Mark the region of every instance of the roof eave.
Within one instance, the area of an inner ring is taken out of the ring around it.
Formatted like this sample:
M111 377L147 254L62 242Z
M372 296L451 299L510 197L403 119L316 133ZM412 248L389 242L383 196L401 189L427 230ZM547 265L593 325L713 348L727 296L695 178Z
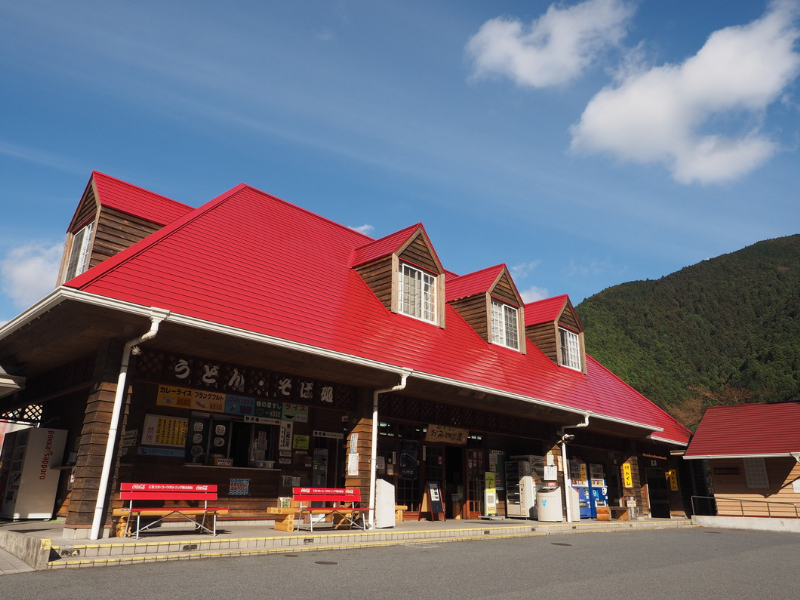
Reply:
M707 460L714 459L731 459L754 458L782 458L789 457L794 458L797 453L789 452L777 452L775 453L764 453L742 454L724 454L702 455L694 455L688 456L684 455L684 459L689 460L698 460L703 459Z

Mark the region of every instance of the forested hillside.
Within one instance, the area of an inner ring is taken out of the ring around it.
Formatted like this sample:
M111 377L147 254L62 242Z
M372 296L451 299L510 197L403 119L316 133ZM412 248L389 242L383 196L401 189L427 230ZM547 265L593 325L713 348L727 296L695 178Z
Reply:
M635 388L694 429L706 405L748 402L775 402L800 398L800 234L758 243L738 251L699 263L657 280L636 281L609 288L583 301L576 308L584 326L587 351Z

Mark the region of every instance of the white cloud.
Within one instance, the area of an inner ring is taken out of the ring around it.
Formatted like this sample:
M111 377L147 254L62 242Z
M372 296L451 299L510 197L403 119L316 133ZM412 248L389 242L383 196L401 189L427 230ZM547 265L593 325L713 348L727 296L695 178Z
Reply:
M535 286L531 286L523 290L520 290L520 294L522 298L525 303L529 303L551 297L547 289Z
M363 225L355 227L351 226L350 228L363 234L367 235L371 234L374 230L374 226L373 226L369 224L363 224Z
M760 122L767 107L784 96L786 88L800 73L800 55L793 50L800 33L795 24L798 12L798 0L780 0L772 3L763 17L745 26L730 27L714 32L698 52L679 65L665 65L622 75L617 85L604 88L588 104L580 120L572 129L572 149L577 152L595 153L608 152L624 161L664 164L679 183L720 183L736 179L759 167L777 151L778 145L763 133ZM713 127L721 128L736 118L749 118L746 128L737 134L707 132Z
M541 264L541 260L537 260L531 262L518 264L510 267L510 271L512 276L515 280L520 280L525 278L529 276L531 272L535 269Z
M553 5L527 28L519 20L500 17L487 21L467 43L466 50L474 62L473 76L501 75L509 77L518 85L539 88L564 84L579 77L596 59L600 52L618 44L625 35L628 22L634 11L633 7L620 0L588 0L572 7L560 8Z
M14 305L21 309L27 308L51 292L55 287L63 248L63 244L43 245L28 245L11 249L0 262L0 273L2 280L0 291L11 299Z

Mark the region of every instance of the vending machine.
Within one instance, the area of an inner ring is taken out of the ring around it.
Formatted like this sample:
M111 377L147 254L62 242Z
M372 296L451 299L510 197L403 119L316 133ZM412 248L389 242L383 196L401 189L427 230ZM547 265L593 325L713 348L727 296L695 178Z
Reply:
M43 428L28 428L6 434L0 457L0 517L15 519L48 519L52 517L59 478L61 471L55 468L61 465L62 458L67 432L63 430Z
M598 463L589 463L589 481L592 504L593 517L596 517L596 506L604 507L608 506L608 488L603 465Z
M570 472L573 488L578 494L579 500L580 518L594 518L596 515L592 499L589 483L588 471L586 463L578 460L570 460Z

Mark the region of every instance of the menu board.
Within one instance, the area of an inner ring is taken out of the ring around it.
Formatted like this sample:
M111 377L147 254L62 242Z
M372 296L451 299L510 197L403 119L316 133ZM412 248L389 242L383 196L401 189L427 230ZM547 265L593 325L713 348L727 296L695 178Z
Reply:
M149 445L177 447L182 447L185 445L188 426L188 419L182 418L145 414L143 433L142 436L142 445Z

